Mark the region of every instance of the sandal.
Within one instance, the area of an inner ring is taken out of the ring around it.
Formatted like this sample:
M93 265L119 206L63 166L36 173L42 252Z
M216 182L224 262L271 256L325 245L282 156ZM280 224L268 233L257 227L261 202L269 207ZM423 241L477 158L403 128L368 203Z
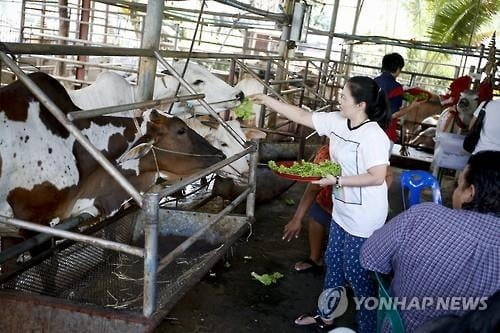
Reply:
M294 266L295 271L302 273L311 272L319 272L323 270L323 265L319 265L314 262L311 258L306 258L308 259L304 259L296 263ZM310 266L309 267L302 269L297 269L297 265L300 264L307 264Z
M332 321L332 323L327 323L323 320L319 314L313 315L309 314L305 314L300 316L294 321L295 325L302 326L309 326L313 325L317 328L321 330L329 331L329 330L333 329L334 325ZM298 324L297 322L306 318L307 317L311 317L314 321L313 323L305 324Z

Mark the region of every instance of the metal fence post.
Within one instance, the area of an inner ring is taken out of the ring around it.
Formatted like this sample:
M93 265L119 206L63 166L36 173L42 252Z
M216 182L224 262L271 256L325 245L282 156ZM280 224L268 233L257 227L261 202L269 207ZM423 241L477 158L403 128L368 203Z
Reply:
M258 159L258 147L259 145L257 140L252 140L250 144L255 146L255 150L250 154L250 158L249 165L250 167L248 179L248 183L251 189L251 190L247 198L246 205L246 214L252 224L253 223L255 212L256 190L256 175Z
M144 280L143 315L150 318L156 309L156 290L158 255L158 231L159 209L159 193L148 193L144 195L144 204L143 208L145 221L144 226L145 247L144 266Z

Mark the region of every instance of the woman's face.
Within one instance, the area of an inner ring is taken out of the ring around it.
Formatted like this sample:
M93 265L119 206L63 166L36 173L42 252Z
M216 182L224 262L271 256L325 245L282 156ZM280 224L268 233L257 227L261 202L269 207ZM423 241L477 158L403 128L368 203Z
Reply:
M352 118L353 115L357 112L359 112L360 108L359 104L355 102L354 98L352 97L351 92L349 85L350 84L346 84L342 90L340 98L340 110L343 116L347 118Z

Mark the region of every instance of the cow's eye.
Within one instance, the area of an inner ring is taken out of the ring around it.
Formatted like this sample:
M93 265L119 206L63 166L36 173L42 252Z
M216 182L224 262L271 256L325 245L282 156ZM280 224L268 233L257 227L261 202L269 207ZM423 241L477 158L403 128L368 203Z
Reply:
M182 135L186 133L186 129L183 127L179 129L178 128L177 134Z
M199 80L199 79L195 81L194 80L193 85L199 85L205 82L203 80Z

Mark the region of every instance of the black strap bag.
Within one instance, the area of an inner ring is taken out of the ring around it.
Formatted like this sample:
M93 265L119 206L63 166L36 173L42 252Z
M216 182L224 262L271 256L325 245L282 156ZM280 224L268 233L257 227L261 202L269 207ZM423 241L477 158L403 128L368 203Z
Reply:
M482 130L486 107L489 102L490 101L486 101L483 105L473 126L468 133L465 138L463 144L463 149L471 154L473 152L479 140L481 131Z

